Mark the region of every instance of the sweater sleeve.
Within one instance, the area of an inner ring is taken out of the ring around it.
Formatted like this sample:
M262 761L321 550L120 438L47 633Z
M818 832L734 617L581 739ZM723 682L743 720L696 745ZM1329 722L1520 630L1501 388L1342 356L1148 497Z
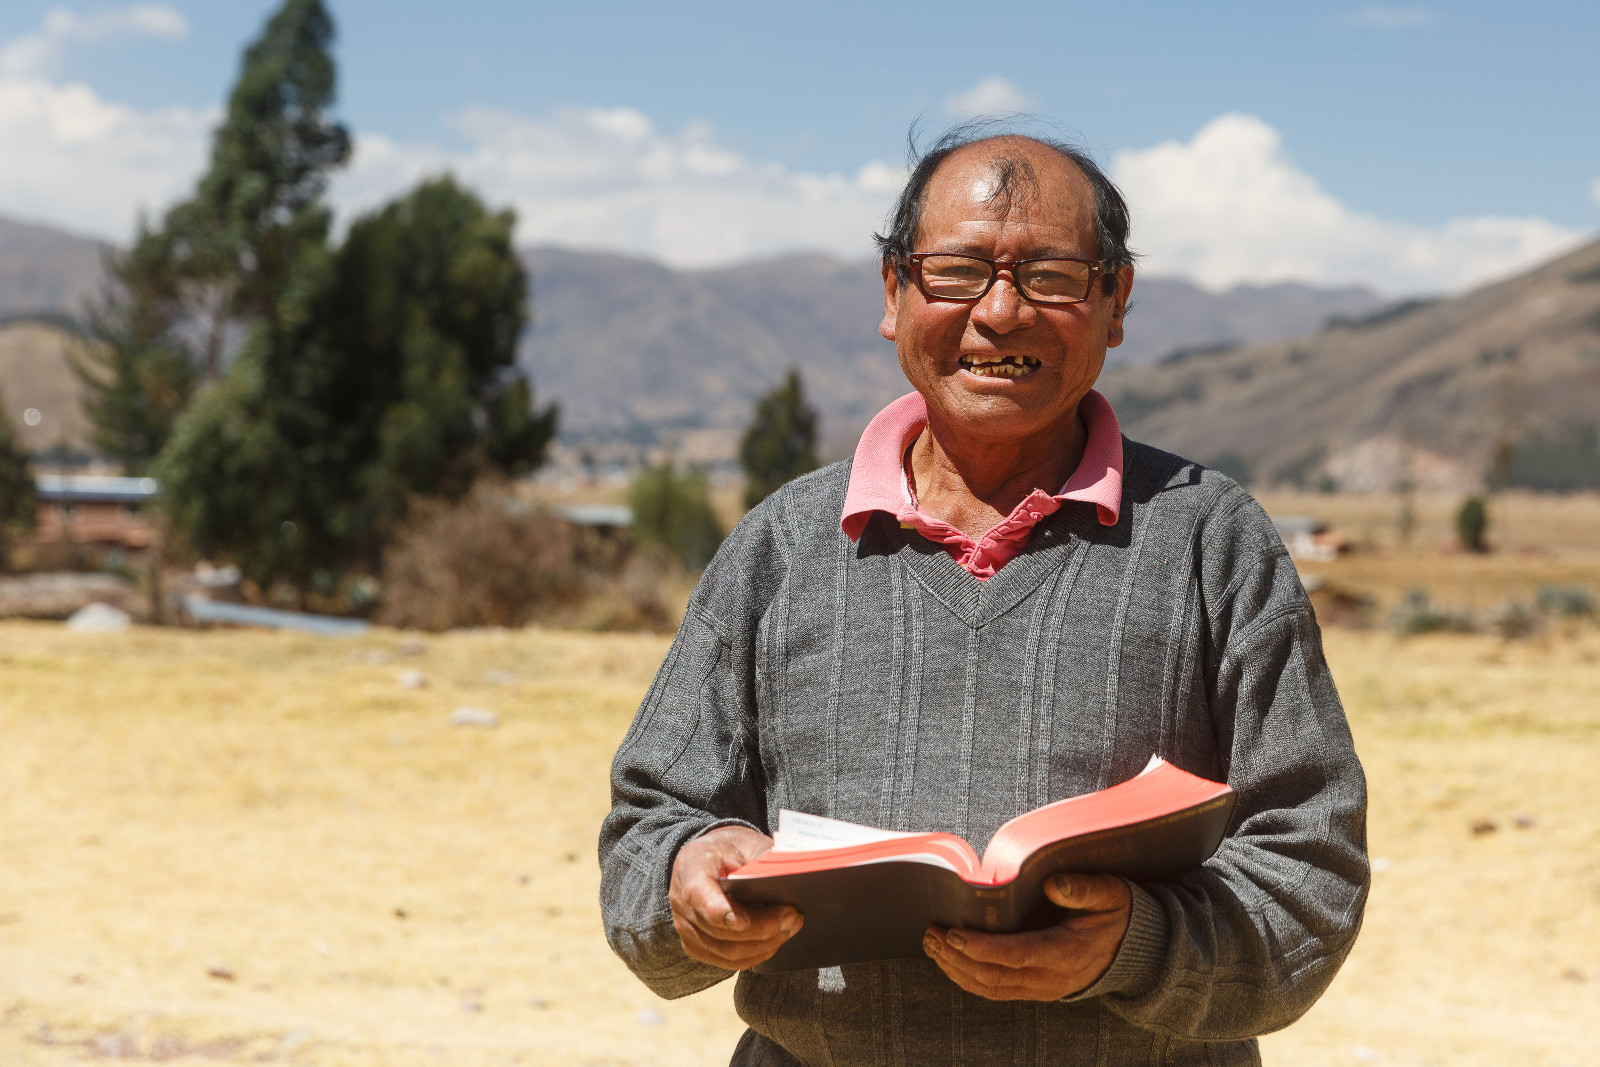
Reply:
M719 825L744 825L765 831L764 787L757 743L750 641L730 632L719 620L742 615L748 604L724 611L725 600L758 594L764 581L734 573L734 561L761 557L750 529L736 530L701 580L672 645L614 759L611 776L612 808L602 825L599 844L602 913L609 945L643 982L657 994L674 999L708 987L734 973L687 957L673 925L668 897L672 867L679 849L690 839ZM757 566L762 576L770 578L775 568Z
M1302 1015L1325 990L1356 940L1369 884L1365 834L1366 786L1341 705L1324 658L1318 626L1290 560L1260 509L1249 500L1220 545L1200 546L1213 581L1203 668L1211 720L1237 799L1231 832L1211 860L1175 882L1147 885L1146 907L1136 909L1114 976L1116 988L1103 988L1106 1007L1137 1025L1192 1039L1227 1040L1251 1037L1284 1027Z

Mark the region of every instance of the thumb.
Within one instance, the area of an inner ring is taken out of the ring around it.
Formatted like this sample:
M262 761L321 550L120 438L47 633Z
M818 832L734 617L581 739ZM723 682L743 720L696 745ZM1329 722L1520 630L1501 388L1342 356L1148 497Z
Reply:
M1047 880L1045 886L1046 897L1059 906L1074 910L1095 912L1114 911L1128 905L1132 895L1123 879L1108 875L1060 874Z

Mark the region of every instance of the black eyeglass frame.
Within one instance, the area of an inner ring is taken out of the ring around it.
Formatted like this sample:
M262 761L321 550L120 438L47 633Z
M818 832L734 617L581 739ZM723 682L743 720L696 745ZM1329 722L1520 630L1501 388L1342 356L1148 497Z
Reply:
M1010 274L1012 283L1021 297L1031 303L1048 306L1071 305L1088 301L1097 280L1108 275L1109 269L1105 261L1092 261L1076 257L1057 256L1037 257L1020 260L993 260L964 253L918 252L905 254L902 259L909 267L919 290L930 300L961 303L975 303L985 298L1002 272ZM1083 297L1062 299L1041 299L1027 295L1017 277L1015 269L1030 263L1063 261L1081 263L1090 268ZM955 297L935 294L928 291L923 276L923 260L934 256L969 260L986 264L990 269L990 276L982 291L974 297Z

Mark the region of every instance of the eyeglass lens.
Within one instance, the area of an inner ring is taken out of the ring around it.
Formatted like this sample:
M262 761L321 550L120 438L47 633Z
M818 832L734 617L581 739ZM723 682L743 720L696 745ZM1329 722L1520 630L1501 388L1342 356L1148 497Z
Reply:
M1078 302L1087 297L1092 277L1091 265L1077 260L1031 260L1012 269L1018 288L1027 299L1045 302ZM974 299L984 294L996 270L984 260L958 255L927 256L921 262L921 276L924 289L930 296L954 299Z

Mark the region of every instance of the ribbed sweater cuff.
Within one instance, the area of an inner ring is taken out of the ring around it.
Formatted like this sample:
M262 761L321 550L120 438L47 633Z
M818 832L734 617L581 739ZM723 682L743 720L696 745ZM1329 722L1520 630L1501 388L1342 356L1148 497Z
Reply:
M1070 1002L1108 994L1136 997L1148 991L1156 982L1167 954L1170 935L1170 923L1164 908L1151 894L1135 883L1127 882L1132 897L1129 925L1112 963L1101 977L1088 988L1065 999Z

